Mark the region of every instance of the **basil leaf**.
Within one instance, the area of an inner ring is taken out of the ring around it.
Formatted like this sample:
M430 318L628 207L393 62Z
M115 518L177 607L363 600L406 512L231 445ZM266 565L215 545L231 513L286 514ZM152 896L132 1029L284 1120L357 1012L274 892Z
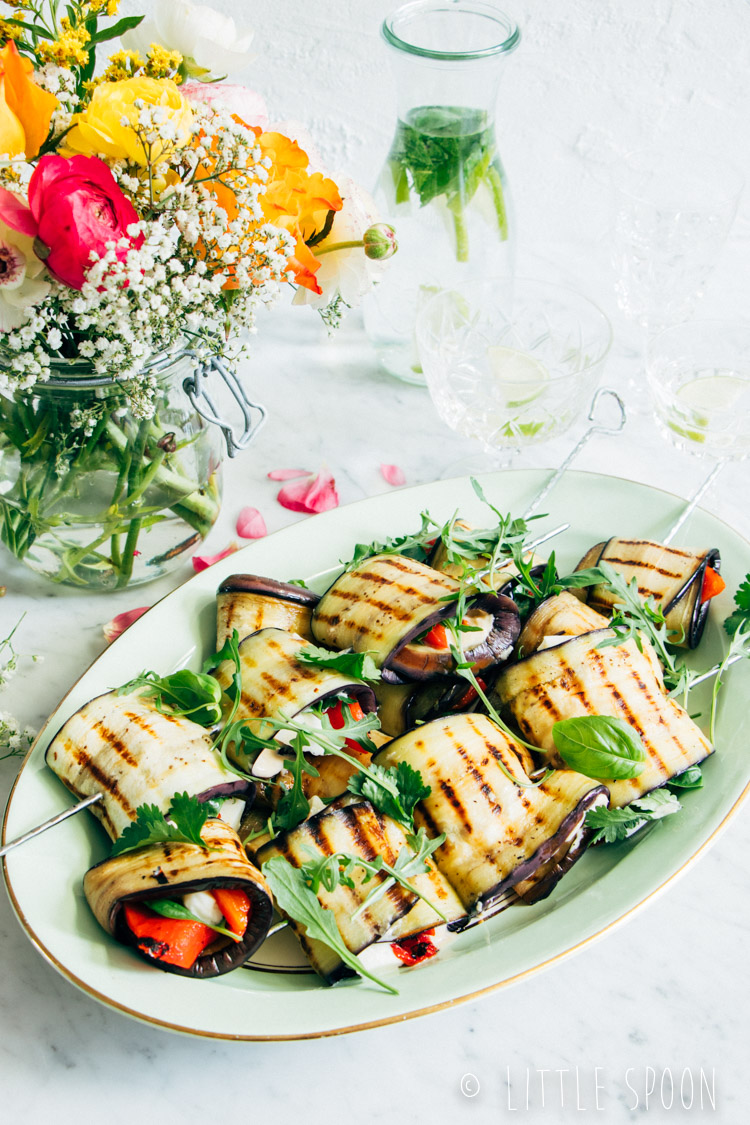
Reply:
M594 715L561 720L553 725L552 734L556 749L569 767L586 776L603 780L628 779L637 777L643 770L646 758L645 748L638 732L623 720L606 716Z
M699 766L695 765L690 767L682 773L670 779L668 783L670 787L685 789L695 789L703 787L703 777L702 772Z
M297 651L296 658L298 662L321 668L334 670L351 677L365 681L378 681L381 677L380 671L369 652L334 651L311 645Z
M274 856L263 865L262 871L270 887L277 907L304 929L309 940L321 941L331 949L351 968L360 975L367 977L394 996L398 990L377 978L364 967L357 956L351 952L345 944L337 927L333 913L325 909L307 884L303 872L295 868L282 856Z
M222 926L206 922L192 914L183 904L170 899L143 899L143 904L158 914L167 918L197 922L206 926L218 933L231 938L235 941L239 941L242 936Z

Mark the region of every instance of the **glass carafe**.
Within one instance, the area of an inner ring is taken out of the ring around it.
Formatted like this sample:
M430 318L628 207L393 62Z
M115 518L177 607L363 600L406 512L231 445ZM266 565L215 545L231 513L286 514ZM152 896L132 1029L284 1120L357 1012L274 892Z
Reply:
M397 87L398 119L394 138L374 192L381 216L395 227L399 248L383 278L365 304L365 324L383 369L407 382L424 383L416 345L415 322L420 305L437 291L477 279L512 273L514 235L507 183L496 145L494 113L502 61L519 43L520 33L515 23L489 0L417 0L398 9L383 22L382 34L391 51Z

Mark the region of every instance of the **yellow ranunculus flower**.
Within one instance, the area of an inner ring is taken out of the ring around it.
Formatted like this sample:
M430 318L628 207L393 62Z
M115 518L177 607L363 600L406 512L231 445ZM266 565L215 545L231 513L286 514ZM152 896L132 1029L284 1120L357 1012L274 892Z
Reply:
M72 128L63 141L65 154L99 155L144 166L159 160L166 149L183 147L190 139L193 116L189 105L172 80L135 77L126 80L101 84L95 88L91 101L83 112L74 116ZM161 123L154 128L163 136L155 141L148 156L138 131L141 107L136 105L136 101L142 102L144 107L162 107L165 111ZM164 139L165 134L164 126L168 127L169 139Z

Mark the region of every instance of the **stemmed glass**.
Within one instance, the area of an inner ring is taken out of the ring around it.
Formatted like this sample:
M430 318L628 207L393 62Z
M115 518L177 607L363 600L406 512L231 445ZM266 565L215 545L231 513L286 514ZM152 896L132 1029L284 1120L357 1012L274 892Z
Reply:
M612 262L616 276L615 287L620 308L628 316L652 332L687 319L702 296L732 226L743 186L743 176L729 161L709 153L655 146L632 152L612 168Z
M432 400L440 417L456 432L479 441L490 458L490 467L505 468L524 446L542 443L567 431L584 412L600 379L612 339L611 325L603 312L589 299L571 288L532 280L497 279L471 282L435 294L425 302L417 318L417 340L420 358Z

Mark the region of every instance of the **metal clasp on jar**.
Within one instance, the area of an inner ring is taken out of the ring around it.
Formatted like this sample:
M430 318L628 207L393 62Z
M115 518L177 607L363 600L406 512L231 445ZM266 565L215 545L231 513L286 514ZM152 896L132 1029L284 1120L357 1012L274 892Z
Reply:
M248 398L238 376L219 358L214 356L206 360L199 360L192 375L183 380L183 388L196 412L206 421L219 426L224 435L228 455L231 459L250 444L266 420L266 411L264 407ZM209 380L214 370L219 374L240 408L243 420L243 430L236 437L232 424L220 414L209 392Z

